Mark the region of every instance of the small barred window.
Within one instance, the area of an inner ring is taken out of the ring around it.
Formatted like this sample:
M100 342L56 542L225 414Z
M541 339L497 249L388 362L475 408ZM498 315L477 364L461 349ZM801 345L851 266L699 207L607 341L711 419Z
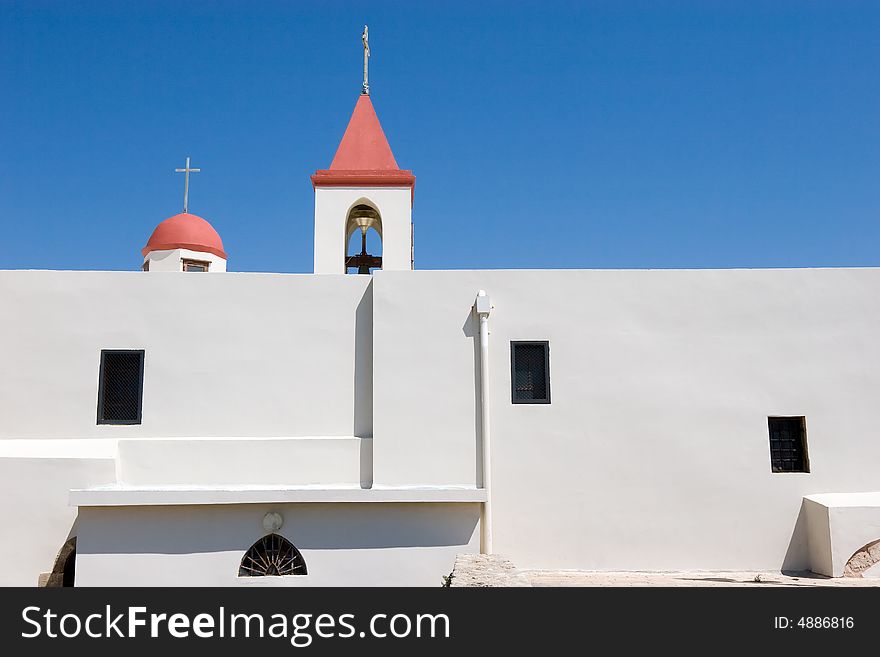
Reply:
M801 416L794 417L768 417L770 445L771 465L772 472L810 472L806 438L806 426L805 417Z
M97 424L141 424L144 363L144 350L101 350L97 418Z
M550 404L549 347L549 342L535 342L513 341L511 345L511 372L512 404Z

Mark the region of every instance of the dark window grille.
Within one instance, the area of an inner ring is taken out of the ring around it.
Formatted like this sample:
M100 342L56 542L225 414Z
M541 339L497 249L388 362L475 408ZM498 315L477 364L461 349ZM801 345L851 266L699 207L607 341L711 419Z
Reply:
M101 355L98 400L98 424L141 424L144 363L144 350L102 350Z
M809 472L809 463L807 450L805 418L801 416L796 417L768 417L771 461L772 472Z
M204 261L182 259L183 271L188 272L205 272L209 271L210 262Z
M277 576L288 575L307 575L307 570L305 562L301 554L293 544L284 537L273 533L265 536L255 543L245 554L241 562L239 572L239 577Z
M511 372L512 404L542 403L550 404L549 347L548 341L536 342L514 341L511 344Z

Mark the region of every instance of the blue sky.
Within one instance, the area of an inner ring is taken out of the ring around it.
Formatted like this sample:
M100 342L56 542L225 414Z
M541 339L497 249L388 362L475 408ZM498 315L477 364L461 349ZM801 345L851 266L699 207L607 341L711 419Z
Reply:
M362 24L370 23L372 98L399 164L417 174L414 211L416 268L583 268L875 266L880 264L880 8L877 2L466 2L60 2L0 0L0 268L138 269L141 249L157 222L181 210L183 181L174 171L188 154L203 171L192 178L190 210L210 220L222 235L234 271L311 272L314 198L308 175L329 164L359 94Z

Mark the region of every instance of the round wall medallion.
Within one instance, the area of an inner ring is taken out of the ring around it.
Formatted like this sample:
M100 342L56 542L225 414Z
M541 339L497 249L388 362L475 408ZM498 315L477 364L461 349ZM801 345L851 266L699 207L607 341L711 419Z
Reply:
M283 518L278 512L267 512L263 518L262 524L265 531L271 533L277 532L283 526Z

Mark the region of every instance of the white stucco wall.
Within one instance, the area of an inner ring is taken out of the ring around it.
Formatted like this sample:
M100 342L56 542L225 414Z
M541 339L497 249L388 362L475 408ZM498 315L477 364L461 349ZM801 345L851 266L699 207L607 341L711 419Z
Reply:
M0 322L0 360L5 374L0 379L0 438L87 438L368 436L371 431L371 294L368 290L369 277L228 273L221 277L154 272L88 272L0 271L0 303L5 321ZM145 349L143 421L140 425L96 425L100 350Z
M634 570L808 568L806 521L799 515L805 493L880 491L877 391L880 387L880 269L815 270L378 272L374 276L374 479L379 484L475 483L478 470L478 330L470 309L479 288L487 290L494 307L491 317L491 394L495 549L523 567ZM550 340L552 405L512 405L510 396L510 340ZM768 415L806 415L811 474L771 473L767 419Z
M182 272L182 259L203 261L209 263L208 273L226 272L227 260L209 252L202 252L185 249L151 251L144 259L144 263L149 263L149 272L163 271Z
M366 201L380 212L382 224L382 246L383 270L412 270L412 190L408 187L376 187L370 188L320 187L315 189L314 273L345 273L346 239L345 229L349 210L355 205Z
M229 274L223 277L184 276L176 273L0 271L0 359L4 375L0 380L0 476L5 487L0 513L5 530L0 545L0 554L18 566L0 577L0 584L36 585L38 574L50 570L56 553L74 530L76 510L68 505L68 491L127 480L185 484L251 480L255 483L370 483L369 458L357 436L371 435L371 295L366 277ZM96 414L100 349L133 348L146 350L142 425L96 425ZM127 443L138 458L117 461L117 440L144 439L142 443ZM164 442L149 443L158 437L180 440L179 455ZM203 441L203 450L193 449L194 438L230 438L225 441ZM253 450L241 445L242 436L253 440ZM243 453L257 460L242 468ZM21 555L21 540L28 540L27 555ZM296 443L278 437L308 437ZM285 469L283 458L298 459ZM156 453L163 448L172 463ZM320 451L335 458L321 460Z
M82 507L79 514L76 577L76 586L342 586L440 586L442 576L451 572L456 554L479 551L479 504L359 504L308 504L148 507ZM244 552L265 533L260 523L268 510L280 513L285 521L279 532L298 547L307 565L308 576L238 578L238 569Z
M117 474L117 483L136 486L178 485L201 486L238 484L274 486L295 486L357 484L371 479L369 456L371 452L371 439L351 437L249 438L231 439L180 439L120 440Z
M491 354L495 548L522 567L639 570L809 568L804 495L880 491L877 391L880 387L880 269L839 270L378 272L373 276L246 274L201 277L158 272L0 272L0 363L0 444L15 445L1 455L17 496L29 496L48 524L44 547L20 583L32 583L69 534L73 517L61 490L111 483L118 463L83 446L90 438L116 446L116 439L181 439L179 458L166 470L151 447L119 471L134 473L136 481L207 485L214 479L261 478L234 468L246 439L341 437L339 461L320 465L323 480L365 478L363 458L357 473L353 436L372 437L372 478L378 486L472 486L479 481L478 328L470 309L478 289L487 289L491 299ZM99 356L101 348L146 349L143 425L95 425ZM510 340L550 340L552 405L510 404ZM806 415L811 471L808 475L770 472L767 415ZM10 529L8 550L25 532L28 516L6 502L0 510ZM233 439L223 460L193 474L188 465L220 455L201 439ZM272 463L272 480L288 479L282 466ZM41 469L63 453L58 469L43 475ZM16 464L38 456L37 471ZM238 553L240 544L203 553ZM348 569L341 550L334 569ZM313 482L292 471L290 480ZM211 529L221 541L222 523ZM42 442L52 448L31 453Z
M32 450L16 450L15 456L0 447L0 520L2 527L0 534L0 559L7 565L0 574L0 586L37 586L39 573L51 572L58 552L67 539L76 534L77 509L68 505L69 489L104 484L114 481L115 467L113 457L89 456L70 458L31 454Z

